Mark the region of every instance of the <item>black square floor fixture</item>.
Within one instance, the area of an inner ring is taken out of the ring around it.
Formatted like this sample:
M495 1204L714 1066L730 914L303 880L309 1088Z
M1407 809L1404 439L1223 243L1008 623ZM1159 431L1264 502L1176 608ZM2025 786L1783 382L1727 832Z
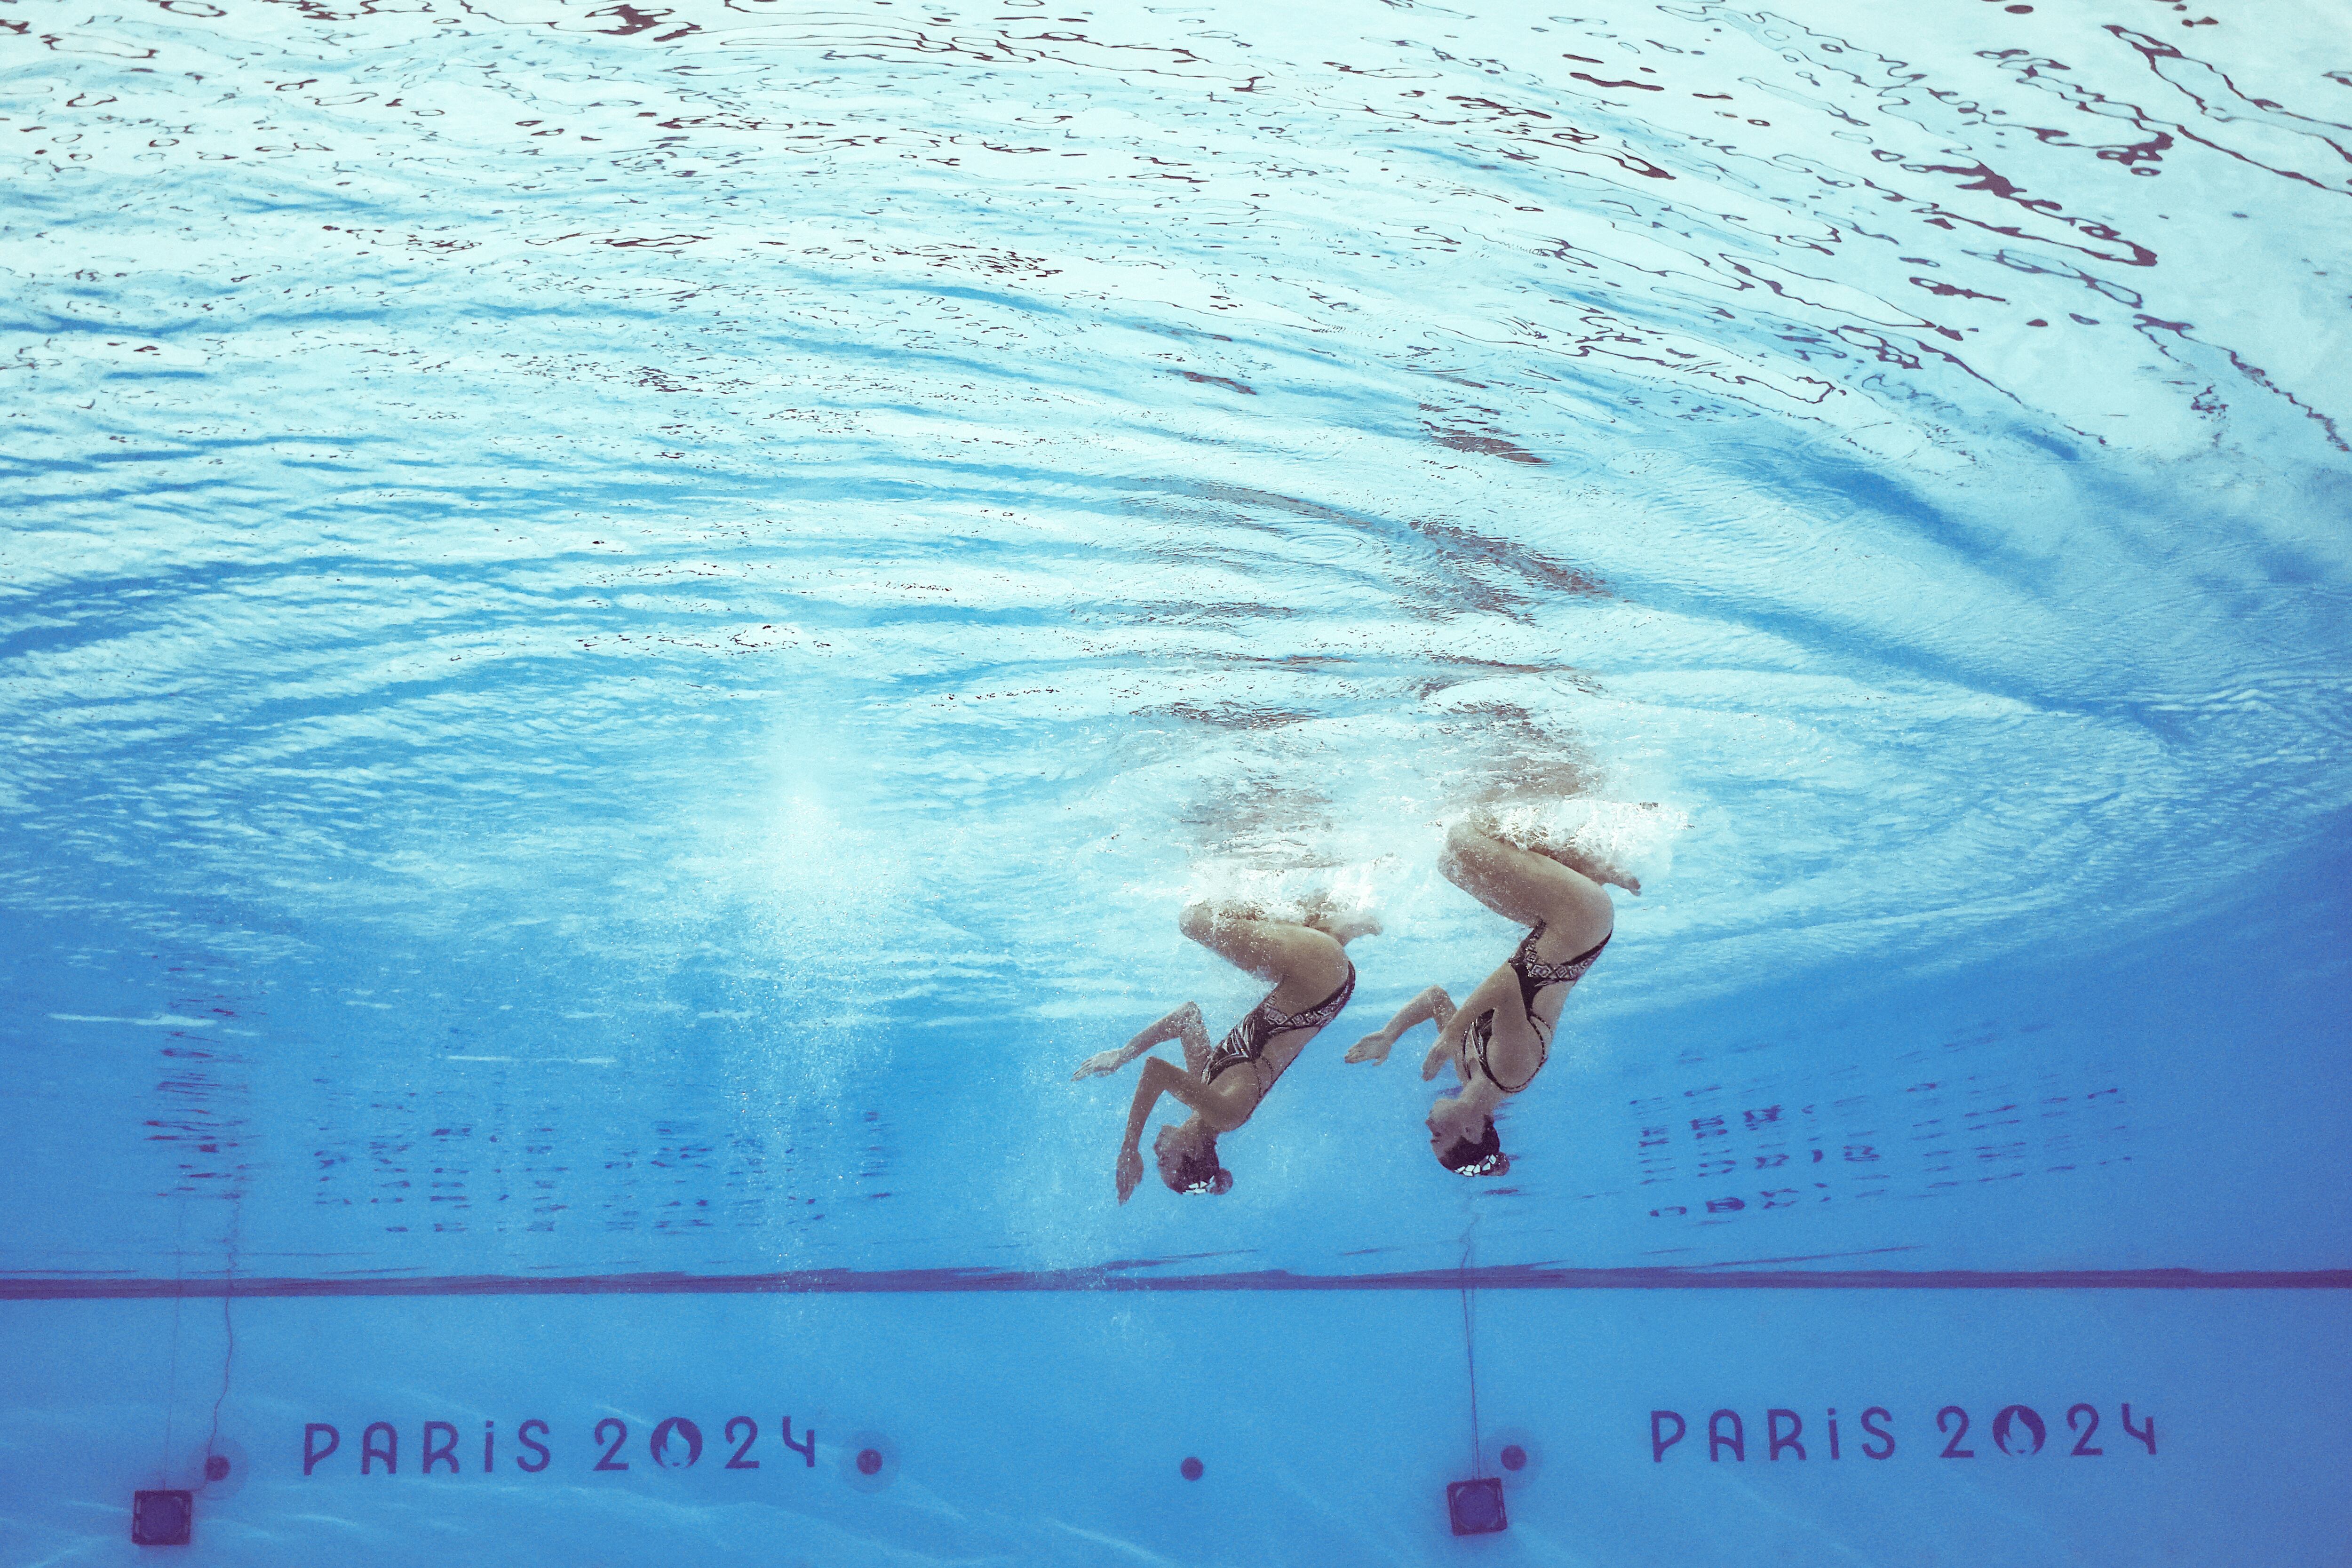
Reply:
M1502 1483L1499 1478L1479 1478L1448 1484L1447 1500L1453 1531L1456 1536L1503 1531L1508 1526Z
M184 1545L190 1542L193 1513L192 1492L181 1489L135 1490L131 1525L131 1539L136 1545Z

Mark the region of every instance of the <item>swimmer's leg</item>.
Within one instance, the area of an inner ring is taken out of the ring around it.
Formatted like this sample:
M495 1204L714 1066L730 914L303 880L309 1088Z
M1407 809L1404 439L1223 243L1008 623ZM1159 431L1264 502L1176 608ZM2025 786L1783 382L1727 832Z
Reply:
M1362 936L1381 934L1383 927L1377 918L1364 912L1340 913L1327 891L1317 891L1302 900L1304 910L1303 925L1328 935L1343 945Z
M1605 891L1592 878L1559 861L1500 841L1473 821L1457 823L1448 836L1440 868L1449 880L1503 917L1524 926L1547 925L1549 936L1568 944L1572 952L1596 944L1613 930L1613 909Z
M1564 843L1547 842L1518 846L1536 855L1549 858L1599 884L1617 886L1638 897L1642 889L1637 879L1612 863L1587 851L1571 841ZM1465 820L1471 831L1507 843L1497 830L1496 819L1488 810L1481 809ZM1656 803L1642 803L1645 808L1654 810Z
M1306 925L1264 920L1243 908L1201 902L1186 907L1179 920L1183 933L1246 972L1275 984L1268 999L1274 1009L1286 1014L1306 1010L1331 995L1344 983L1349 967L1338 938Z

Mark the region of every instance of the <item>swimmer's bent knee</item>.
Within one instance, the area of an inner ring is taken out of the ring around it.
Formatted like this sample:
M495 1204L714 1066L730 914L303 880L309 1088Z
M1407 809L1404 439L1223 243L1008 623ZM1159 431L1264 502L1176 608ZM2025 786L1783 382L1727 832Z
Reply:
M1446 855L1456 857L1471 854L1493 841L1493 835L1488 825L1475 817L1465 817L1453 824L1447 834L1444 847Z

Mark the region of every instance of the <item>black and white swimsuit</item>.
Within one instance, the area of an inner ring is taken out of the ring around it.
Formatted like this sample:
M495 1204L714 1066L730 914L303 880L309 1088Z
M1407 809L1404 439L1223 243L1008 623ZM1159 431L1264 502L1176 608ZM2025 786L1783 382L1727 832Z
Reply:
M1487 1059L1495 1012L1489 1007L1472 1025L1465 1046L1475 1056L1478 1069L1502 1092L1513 1095L1525 1089L1548 1059L1550 1034L1533 1012L1533 1004L1541 991L1554 984L1572 984L1580 980L1597 960L1610 939L1606 936L1591 949L1559 964L1547 963L1534 957L1534 948L1547 928L1539 921L1526 936L1507 963L1519 982L1523 1012L1541 1047L1536 1069L1517 1086L1506 1085L1495 1075Z
M1271 993L1248 1013L1210 1053L1201 1067L1202 1082L1212 1083L1225 1070L1246 1061L1258 1078L1261 1098L1280 1077L1281 1068L1268 1076L1262 1062L1265 1047L1276 1037L1296 1031L1318 1031L1339 1016L1350 998L1358 978L1351 961L1344 982L1328 998L1297 1014L1284 1015L1271 1006Z

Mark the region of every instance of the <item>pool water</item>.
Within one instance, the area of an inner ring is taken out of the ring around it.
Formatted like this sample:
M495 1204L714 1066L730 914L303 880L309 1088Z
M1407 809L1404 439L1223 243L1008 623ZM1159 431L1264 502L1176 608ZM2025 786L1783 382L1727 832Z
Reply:
M1387 0L1291 6L188 0L89 15L35 1L0 8L5 399L0 1111L21 1172L0 1249L0 1563L132 1561L133 1492L193 1492L193 1562L1177 1563L2332 1562L2347 1521L2347 827L2352 820L2352 405L2341 243L2352 173L2346 7L1734 5L1689 0L1580 16ZM1376 1068L1340 1056L1426 984L1465 994L1519 935L1439 876L1447 824L1495 804L1517 828L1600 847L1640 877L1538 1081L1502 1118L1508 1176L1465 1184L1429 1159L1418 1035ZM1222 1033L1263 989L1178 934L1196 898L1372 910L1354 1003L1223 1150L1231 1194L1111 1193L1129 1082L1069 1073L1186 998ZM1456 1536L1446 1486L1500 1479L1508 1528Z

